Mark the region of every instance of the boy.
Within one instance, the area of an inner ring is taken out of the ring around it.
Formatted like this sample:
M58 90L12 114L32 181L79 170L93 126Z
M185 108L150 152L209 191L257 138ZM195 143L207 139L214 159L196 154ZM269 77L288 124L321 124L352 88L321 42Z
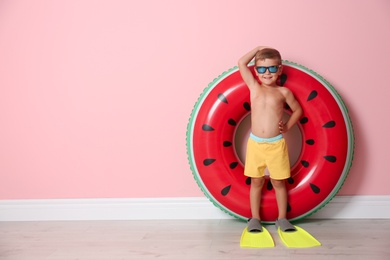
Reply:
M251 134L248 140L244 175L251 177L250 200L250 205L252 216L248 222L248 232L262 232L260 212L260 204L262 187L265 181L264 176L264 171L266 167L270 173L270 179L275 191L278 210L278 218L276 221L276 225L281 227L282 231L286 231L295 230L294 226L289 223L286 218L287 208L287 191L285 185L285 180L290 177L290 166L286 142L281 133L289 131L302 115L302 109L290 90L284 87L277 85L277 79L282 73L282 61L280 53L276 49L260 46L245 54L238 62L238 66L242 77L250 91L251 111ZM288 121L284 123L282 120L285 102L291 108L292 113ZM247 64L255 57L255 78Z

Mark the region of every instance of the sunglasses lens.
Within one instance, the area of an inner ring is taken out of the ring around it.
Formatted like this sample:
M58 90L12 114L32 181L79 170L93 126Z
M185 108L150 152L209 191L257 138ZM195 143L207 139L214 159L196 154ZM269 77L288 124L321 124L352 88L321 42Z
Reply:
M256 66L257 72L262 74L266 72L267 68L268 67L257 67Z
M274 73L277 72L278 68L278 66L272 66L268 67L268 68L270 72L270 73Z

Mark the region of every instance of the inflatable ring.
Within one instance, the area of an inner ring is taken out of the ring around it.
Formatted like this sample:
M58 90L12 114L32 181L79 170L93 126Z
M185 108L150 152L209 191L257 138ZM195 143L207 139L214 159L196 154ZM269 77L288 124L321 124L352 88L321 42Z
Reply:
M342 186L352 165L354 144L353 128L347 109L339 94L326 80L316 73L298 64L283 60L283 73L280 78L280 83L291 90L303 109L303 114L297 125L303 138L298 159L291 167L291 177L287 180L286 185L288 192L288 202L287 217L292 221L309 216L327 204L337 193ZM221 75L208 85L194 106L187 128L187 151L189 163L194 178L205 195L221 210L239 219L246 219L251 216L249 199L250 179L244 175L244 163L239 159L235 146L235 137L238 127L251 112L249 91L242 79L236 66ZM274 190L268 177L263 189L260 213L264 222L274 223L278 214ZM284 112L289 113L288 106Z

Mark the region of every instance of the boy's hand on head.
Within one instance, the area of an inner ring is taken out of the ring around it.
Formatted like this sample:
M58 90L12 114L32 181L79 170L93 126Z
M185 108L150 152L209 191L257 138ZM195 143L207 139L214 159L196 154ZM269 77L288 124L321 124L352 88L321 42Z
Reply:
M280 121L279 123L279 127L280 133L285 133L287 129L286 128L284 123L282 122L284 121Z

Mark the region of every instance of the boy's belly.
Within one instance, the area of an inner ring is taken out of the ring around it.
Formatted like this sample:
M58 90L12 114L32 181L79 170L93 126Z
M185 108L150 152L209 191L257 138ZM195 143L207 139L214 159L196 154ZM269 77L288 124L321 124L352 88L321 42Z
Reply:
M252 116L251 121L251 132L255 135L264 138L268 138L276 136L280 134L279 125L279 123L280 119L275 120L275 118L265 118L261 117L253 118Z

